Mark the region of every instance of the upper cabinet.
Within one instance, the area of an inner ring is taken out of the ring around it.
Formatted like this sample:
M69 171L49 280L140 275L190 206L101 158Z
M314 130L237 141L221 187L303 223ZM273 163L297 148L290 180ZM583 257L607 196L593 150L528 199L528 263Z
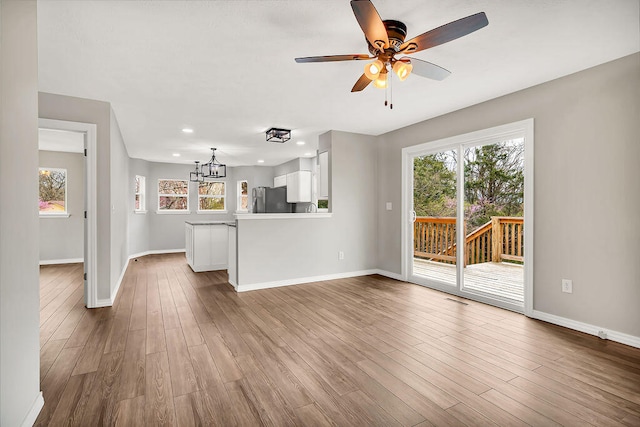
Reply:
M287 186L287 175L282 175L274 177L274 188L280 187Z
M287 197L287 203L294 203L311 202L312 197L311 190L311 171L297 171L286 175Z

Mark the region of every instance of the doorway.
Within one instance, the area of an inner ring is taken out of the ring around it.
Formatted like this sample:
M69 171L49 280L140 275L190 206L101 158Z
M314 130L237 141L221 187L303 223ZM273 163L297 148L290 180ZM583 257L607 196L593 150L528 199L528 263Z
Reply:
M66 134L72 138L61 138L61 144L66 145L70 144L62 140L79 140L80 147L74 150L80 150L84 164L82 176L84 183L83 206L80 212L83 232L82 242L84 291L84 303L87 308L97 307L97 244L96 240L97 232L96 160L96 125L92 124L46 119L40 118L39 123L39 129L42 133L52 135L58 133L62 135ZM55 138L51 138L47 147L51 151L69 151L69 149L60 147L55 150ZM62 203L46 201L41 201L39 205L48 204L54 206L53 210L59 210ZM62 170L55 171L58 175L66 177L67 170L63 168L57 168ZM69 213L65 210L57 216L70 217ZM41 175L51 171L41 170Z
M532 300L532 258L533 170L533 119L410 147L403 149L403 275L408 281L460 296L527 314L531 312Z

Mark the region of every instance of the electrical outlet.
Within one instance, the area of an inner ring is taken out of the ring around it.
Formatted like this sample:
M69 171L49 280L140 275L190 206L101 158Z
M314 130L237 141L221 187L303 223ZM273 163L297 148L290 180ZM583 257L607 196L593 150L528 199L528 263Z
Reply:
M562 292L567 293L572 293L572 280L568 279L562 279Z
M606 331L602 330L598 331L598 337L601 339L607 339L607 335Z
M344 253L343 251L339 251L338 258L339 256L339 260L344 260Z

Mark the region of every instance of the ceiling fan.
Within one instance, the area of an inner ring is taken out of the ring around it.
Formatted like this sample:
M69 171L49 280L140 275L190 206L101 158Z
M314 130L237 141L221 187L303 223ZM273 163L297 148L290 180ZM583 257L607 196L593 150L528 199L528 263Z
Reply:
M354 85L350 92L362 91L372 82L377 88L386 88L390 82L389 73L394 72L401 81L405 80L412 72L417 75L436 80L442 80L452 73L448 70L426 61L405 56L396 58L397 55L410 54L440 45L471 33L488 25L488 21L484 12L477 13L441 26L406 41L407 28L405 24L396 20L382 20L372 2L368 0L351 0L351 6L355 16L366 38L369 51L371 55L361 54L319 56L295 58L296 63L326 62L360 60L375 60L365 65L363 74Z

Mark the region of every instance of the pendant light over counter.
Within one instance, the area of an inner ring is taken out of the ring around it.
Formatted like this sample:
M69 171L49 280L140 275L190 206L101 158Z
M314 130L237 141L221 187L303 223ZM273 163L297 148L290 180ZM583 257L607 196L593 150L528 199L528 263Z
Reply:
M212 152L212 156L209 162L200 165L198 160L195 163L195 171L190 173L190 182L202 182L206 179L217 179L226 177L226 165L221 163L216 159L215 152L216 148L211 148Z

